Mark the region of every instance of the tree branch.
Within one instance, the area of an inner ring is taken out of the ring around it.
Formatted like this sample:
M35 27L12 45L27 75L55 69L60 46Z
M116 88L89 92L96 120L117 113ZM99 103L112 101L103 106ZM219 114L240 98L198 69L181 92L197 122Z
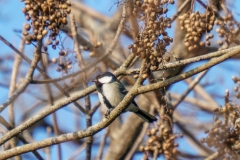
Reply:
M240 48L238 45L238 47L219 57L211 60L205 64L201 66L186 72L174 77L167 79L167 80L155 83L145 86L139 87L137 91L139 93L144 93L158 89L171 84L182 80L190 77L207 69L213 66L222 62L227 59L240 53Z
M207 71L208 70L204 71L197 76L189 85L188 89L183 93L182 94L180 98L175 102L173 103L172 107L176 109L176 108L185 98L188 94L188 93L192 91L192 90L199 82L204 76L207 72Z
M1 105L0 106L0 112L1 112L10 104L23 92L30 83L31 82L34 71L37 66L38 61L40 60L40 56L41 52L42 42L40 41L38 41L38 44L36 49L34 53L33 61L32 61L29 69L24 80L14 92L11 96L12 97L9 97L7 101Z

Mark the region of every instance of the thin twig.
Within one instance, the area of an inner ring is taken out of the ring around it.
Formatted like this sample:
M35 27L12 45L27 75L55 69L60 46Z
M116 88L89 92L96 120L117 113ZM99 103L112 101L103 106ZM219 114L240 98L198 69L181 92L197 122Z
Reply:
M9 97L11 97L14 92L16 88L16 84L17 76L19 69L19 68L21 61L21 56L17 55L16 55L14 60L11 78L10 82L9 91ZM14 106L14 102L10 104L8 108L9 118L11 126L15 127L15 121ZM22 52L23 52L25 44L25 40L23 39L21 39L20 44L19 50ZM12 148L16 147L16 139L14 138L10 140L10 144ZM15 160L20 159L20 157L16 157Z
M194 12L194 6L195 0L192 0L191 4L191 8L190 9L191 13Z
M110 131L109 127L106 129L101 142L100 143L99 150L97 155L96 160L102 160L102 158L104 147L107 137L109 133L109 129Z
M125 160L131 160L133 155L135 152L139 145L142 141L145 135L149 125L149 123L144 123L142 128L141 132L137 138L134 144L133 145L125 158Z
M72 7L78 10L80 10L87 13L87 15L88 15L94 18L95 19L105 22L105 23L109 21L109 18L100 13L93 9L85 5L85 4L78 1L75 1L73 6L72 4Z
M48 102L51 106L55 103L54 102L51 87L50 89L50 84L44 84L46 89ZM54 133L56 136L60 134L59 131L58 123L57 121L57 117L56 113L53 113L52 115L53 123L53 127ZM57 152L58 160L62 160L62 155L61 146L59 143L57 146ZM46 67L43 63L43 58L42 61L42 66L45 73L47 73ZM43 76L45 80L48 77L44 76Z
M218 158L219 154L220 153L216 152L215 153L206 158L205 160L214 160Z
M4 126L9 130L12 130L13 128L13 126L6 121L1 115L0 118L0 123ZM23 144L29 144L27 140L20 134L18 134L17 137ZM37 159L42 160L43 160L43 159L40 154L39 154L37 150L33 150L32 152L35 156Z
M80 51L78 42L77 37L77 30L76 28L74 16L71 14L70 18L71 20L71 29L72 35L74 42L74 50L76 54L78 62L80 68L86 68L85 63L81 54L81 51ZM91 104L89 95L88 95L84 97L85 101L86 123L86 128L90 128L88 127L92 126L92 117L89 113L89 112L91 109ZM86 138L86 160L90 160L91 158L92 149L93 137L91 136ZM82 84L84 89L86 89L88 87L87 84L87 79L86 72L84 72L83 75L83 80Z
M16 54L15 59L13 65L12 75L11 77L9 91L9 97L11 97L14 92L16 88L16 84L17 76L19 68L21 61L21 56L17 55ZM13 110L14 103L13 103L9 105L9 117L10 123L13 127L15 126L14 117L14 108ZM19 48L20 52L23 52L25 44L25 40L23 38L20 43L20 47Z
M85 143L82 145L73 153L72 154L68 159L69 160L74 160L76 157L77 156L86 148L86 143Z
M89 113L89 114L93 115L99 107L101 104L99 101L91 110Z
M199 82L204 76L207 72L207 71L208 70L204 71L197 76L189 85L188 89L183 93L182 93L180 98L175 102L173 103L172 107L176 109L176 108L185 98L192 90Z
M186 97L184 100L185 103L191 103L189 104L194 105L196 106L202 110L210 112L214 112L215 111L217 107L209 105L209 103L205 101L199 101L199 99L190 97ZM177 100L180 99L181 95L179 94L174 93L170 93L171 97L172 98Z
M196 146L198 146L205 152L209 154L213 153L212 152L209 148L203 145L191 132L181 124L180 123L176 123L179 128L183 131L184 135L186 135L190 138L191 138L192 141L198 145Z
M193 89L194 91L200 95L203 99L207 101L207 104L208 102L211 107L212 105L212 108L218 108L219 106L216 101L215 101L211 95L208 94L210 93L207 93L201 85L197 84L196 85ZM185 80L189 85L191 82L192 81L188 79Z
M217 57L221 56L232 50L233 50L239 47L240 46L235 46L237 47L234 47L227 49L214 52L191 58L186 59L184 60L180 60L175 62L167 63L164 66L164 67L160 65L158 69L155 71L160 71L174 68L178 67L185 66L192 63L201 61ZM83 69L72 74L67 75L60 78L45 80L32 80L31 83L34 84L39 84L50 83L59 81L72 77L79 75L81 73L82 73L93 66L97 64L98 63L93 63L84 69ZM121 75L130 75L133 73L137 73L141 70L138 68L136 69L130 69L126 70L122 69L119 69L118 72L122 71ZM134 59L134 55L132 55L133 57ZM123 66L123 68L127 68L125 67ZM133 54L132 52L131 54Z
M137 20L136 15L133 14L134 2L135 1L132 1L128 0L126 5L128 6L127 9L128 17L129 17L128 19L130 24L132 36L133 39L137 38L137 36L139 32L139 25Z
M51 155L50 148L51 147L47 147L45 148L46 160L51 160L51 156L49 155ZM50 126L47 126L46 128L47 136L48 138L51 134L52 130Z
M3 42L18 54L26 61L30 64L33 62L21 52L17 49L10 43L0 35L0 40ZM58 83L54 82L53 84L55 85L57 89L63 93L66 97L70 97L70 96ZM36 68L41 74L45 76L49 79L50 79L52 78L48 76L40 67L36 66ZM76 102L72 103L80 110L84 113L85 113L85 112L82 106L81 106ZM2 105L0 105L0 114L9 104L7 102ZM32 81L32 79L29 80Z
M185 0L183 4L179 7L176 14L172 16L174 17L171 18L171 22L173 22L179 15L187 5L191 0Z
M37 66L38 61L40 60L40 56L41 52L42 42L40 41L38 41L38 44L36 49L34 53L33 59L32 61L29 69L24 80L15 91L12 95L13 96L9 97L7 101L1 105L0 106L0 112L1 112L10 104L23 92L30 83L31 82L34 71Z

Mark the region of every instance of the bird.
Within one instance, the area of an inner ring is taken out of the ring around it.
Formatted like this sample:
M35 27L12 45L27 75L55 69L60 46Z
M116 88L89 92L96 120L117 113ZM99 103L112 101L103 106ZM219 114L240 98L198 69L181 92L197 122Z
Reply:
M124 98L128 92L122 83L118 80L116 76L110 72L105 72L101 74L97 76L96 76L95 80L92 80L93 83L94 81L97 89L99 100L102 105L108 109L105 114L105 116L109 115L112 110L116 107L118 106L118 105ZM158 119L154 116L145 111L140 108L139 107L135 101L136 100L132 100L132 101L126 109L125 112L128 111L132 112L134 113L145 121L149 123L151 123L157 120Z

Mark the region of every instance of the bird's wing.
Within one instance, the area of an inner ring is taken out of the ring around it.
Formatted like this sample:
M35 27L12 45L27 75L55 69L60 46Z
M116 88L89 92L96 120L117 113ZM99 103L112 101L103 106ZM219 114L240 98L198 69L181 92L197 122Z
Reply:
M122 94L126 95L128 92L124 86L122 86L124 85L120 83L122 82L118 83L119 85L119 89Z
M120 81L119 86L120 92L125 95L128 93L128 92L125 87L121 84L121 83ZM137 104L134 99L132 102L137 108L138 106Z

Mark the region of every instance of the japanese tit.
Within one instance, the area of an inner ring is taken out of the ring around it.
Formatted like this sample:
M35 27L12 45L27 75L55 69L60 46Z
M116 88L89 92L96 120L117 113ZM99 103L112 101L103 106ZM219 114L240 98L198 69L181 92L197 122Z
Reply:
M106 72L102 74L97 76L95 80L92 81L95 82L96 88L97 86L98 96L100 101L103 106L108 108L107 113L106 111L107 116L111 111L114 108L120 103L128 92L123 85L113 74L109 72ZM153 123L151 122L158 120L154 116L150 114L139 108L135 101L133 100L126 110L126 111L130 111L133 112L145 121L149 123Z

